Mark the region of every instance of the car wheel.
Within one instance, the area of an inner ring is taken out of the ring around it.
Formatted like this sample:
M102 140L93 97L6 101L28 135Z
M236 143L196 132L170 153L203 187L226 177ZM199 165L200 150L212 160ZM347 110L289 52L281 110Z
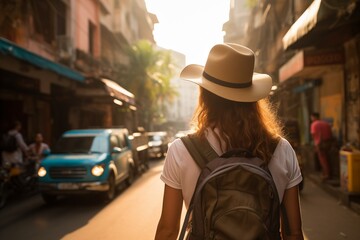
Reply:
M50 204L52 204L56 202L57 198L57 197L58 196L45 193L43 193L41 194L43 199L45 202L45 203Z
M159 153L159 158L160 158L164 157L165 153L164 146L161 146L160 155Z
M147 150L142 154L143 165L144 167L144 171L148 170L150 168L149 163L149 154Z
M126 185L129 186L134 182L135 176L135 168L133 164L131 164L129 165L129 169L128 178L126 180Z
M103 196L105 201L112 201L115 197L116 193L116 189L115 178L113 174L110 174L107 181L108 183L109 188L108 191L105 192Z

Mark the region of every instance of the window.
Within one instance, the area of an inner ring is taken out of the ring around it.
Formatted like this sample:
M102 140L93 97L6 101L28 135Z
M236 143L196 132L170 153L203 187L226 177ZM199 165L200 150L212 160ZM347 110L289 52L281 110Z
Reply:
M81 153L103 153L107 152L108 146L106 139L104 137L84 136L67 136L59 139L59 140L54 147L53 152L54 153L74 153L72 154Z
M67 6L62 1L56 0L40 1L32 0L30 3L33 11L32 16L34 20L34 28L36 33L40 35L45 42L52 44L56 39L57 35L66 35L66 21ZM46 19L46 21L43 20Z
M119 134L120 147L122 148L126 148L127 146L124 134L120 135Z
M89 41L89 54L93 56L94 54L94 45L95 29L95 25L93 24L89 21L88 37Z
M115 147L119 147L119 144L117 136L113 135L110 137L111 150Z

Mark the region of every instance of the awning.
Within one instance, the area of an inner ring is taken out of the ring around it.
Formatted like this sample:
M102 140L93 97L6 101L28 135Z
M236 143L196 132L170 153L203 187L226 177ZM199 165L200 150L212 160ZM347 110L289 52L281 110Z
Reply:
M77 81L84 82L86 78L82 74L67 67L58 63L49 60L43 57L25 49L3 38L0 38L0 53L7 55L11 55L17 58L25 61L31 64L43 69L52 71L60 75Z
M134 94L133 94L122 87L117 83L111 80L102 78L103 79L97 79L93 78L89 83L77 88L76 91L76 95L83 97L88 97L92 99L92 101L99 102L107 102L111 101L118 105L122 105L125 103L131 106L135 106L135 98Z
M125 89L115 82L111 80L102 78L101 81L106 85L107 89L111 96L115 97L122 101L124 101L132 105L135 105L135 95Z
M290 28L284 36L282 40L284 49L288 48L306 35L313 30L316 25L323 21L332 17L336 19L337 8L332 7L325 3L321 0L314 0L311 4L299 18ZM347 4L348 1L344 1L343 4Z
M279 69L279 80L280 84L289 79L295 77L310 77L314 78L319 77L325 72L334 70L334 67L339 65L342 66L345 61L345 56L343 50L336 50L308 51L301 50L295 55Z

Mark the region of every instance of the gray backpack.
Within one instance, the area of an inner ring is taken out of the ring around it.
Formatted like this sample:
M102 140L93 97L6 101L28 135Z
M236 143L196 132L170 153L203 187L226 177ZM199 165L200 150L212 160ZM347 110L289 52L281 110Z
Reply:
M1 151L3 151L11 153L16 151L18 147L16 136L18 134L12 134L6 133L1 136L1 147L0 145Z
M227 152L219 157L207 141L202 141L192 134L181 138L181 139L191 155L201 169L201 172L182 227L179 239L184 239L187 228L189 231L186 239L197 240L219 239L234 240L244 240L267 239L269 240L280 239L280 203L275 184L265 162L257 157L253 157L247 150L242 149L238 149Z

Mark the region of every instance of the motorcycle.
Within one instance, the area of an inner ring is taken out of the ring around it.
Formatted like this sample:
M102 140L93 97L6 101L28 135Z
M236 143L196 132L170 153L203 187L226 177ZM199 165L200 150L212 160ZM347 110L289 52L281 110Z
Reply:
M36 163L32 161L21 165L17 164L5 163L0 167L0 209L6 205L7 199L11 196L19 196L33 192L37 191L37 180L36 169L35 165Z

